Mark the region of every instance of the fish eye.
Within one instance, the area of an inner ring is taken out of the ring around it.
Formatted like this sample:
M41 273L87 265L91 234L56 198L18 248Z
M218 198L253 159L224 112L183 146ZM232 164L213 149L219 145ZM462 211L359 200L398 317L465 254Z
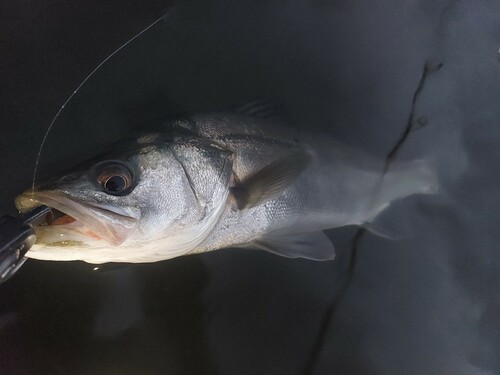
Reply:
M124 165L116 163L111 164L105 164L100 166L100 173L98 174L97 181L106 193L113 195L122 195L128 192L132 184L133 176L129 169Z
M126 187L127 182L123 176L116 175L109 177L105 182L104 180L103 186L107 191L112 192L119 192L123 191Z

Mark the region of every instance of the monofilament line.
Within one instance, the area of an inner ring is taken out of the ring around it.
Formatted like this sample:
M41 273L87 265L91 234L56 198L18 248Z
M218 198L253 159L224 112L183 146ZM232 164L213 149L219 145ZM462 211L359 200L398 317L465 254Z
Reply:
M55 115L47 129L40 145L35 163L32 184L32 192L34 192L39 164L40 159L43 148L46 142L48 136L53 127L55 122L67 104L71 101L74 96L80 89L101 67L110 59L119 52L132 42L150 29L158 23L165 18L166 14L159 18L137 34L127 41L108 56L91 71L66 100Z

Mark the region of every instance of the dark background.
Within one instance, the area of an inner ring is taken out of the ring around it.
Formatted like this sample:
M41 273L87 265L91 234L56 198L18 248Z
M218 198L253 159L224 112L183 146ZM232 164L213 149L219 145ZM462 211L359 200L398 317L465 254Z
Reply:
M91 266L80 262L69 263L29 261L14 278L0 288L0 374L73 373L176 374L500 374L500 324L498 234L496 227L500 205L498 190L500 62L500 6L494 1L380 1L375 4L361 1L188 1L181 3L159 23L104 64L75 95L56 122L39 161L41 177L73 163L140 129L147 129L155 119L178 112L230 107L261 97L280 97L294 126L325 134L382 158L397 144L409 122L413 127L397 155L398 161L426 157L437 166L442 189L437 197L412 197L394 204L380 219L392 230L406 234L404 240L390 241L365 233L357 244L356 257L352 257L356 227L330 231L339 256L332 263L291 260L255 251L230 250L96 273ZM70 94L104 58L171 8L169 1L67 1L0 2L0 119L1 212L14 212L13 197L30 185L37 152L47 126ZM425 65L442 68L428 75L417 101L411 104Z

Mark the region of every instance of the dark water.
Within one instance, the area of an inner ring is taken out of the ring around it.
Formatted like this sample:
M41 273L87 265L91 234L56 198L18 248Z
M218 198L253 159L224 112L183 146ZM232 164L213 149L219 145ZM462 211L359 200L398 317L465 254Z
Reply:
M48 174L105 148L107 144L153 126L157 119L180 112L225 108L261 97L280 97L291 119L291 126L323 133L384 158L400 140L409 123L414 126L396 156L403 160L427 157L436 163L443 189L438 197L414 197L394 204L381 219L390 229L412 235L396 242L366 234L358 244L355 268L351 269L355 227L330 232L339 256L333 263L290 260L255 251L227 250L201 256L191 256L154 264L96 272L88 264L28 261L19 274L0 288L0 374L112 373L132 374L500 374L499 350L500 315L496 220L500 207L498 187L498 123L500 6L492 0L470 5L460 2L435 1L379 2L375 5L356 1L189 1L181 2L165 19L107 62L76 94L57 121L40 159L40 175ZM101 60L171 8L169 1L52 2L0 3L1 60L0 115L2 126L0 141L1 212L14 212L13 197L31 184L34 162L44 131L65 99ZM432 70L415 98L426 64Z

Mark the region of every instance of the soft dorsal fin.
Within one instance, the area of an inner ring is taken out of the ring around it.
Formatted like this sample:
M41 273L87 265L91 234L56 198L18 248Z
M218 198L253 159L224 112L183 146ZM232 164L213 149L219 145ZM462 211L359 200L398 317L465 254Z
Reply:
M294 234L288 234L276 236L269 235L257 240L253 241L249 245L275 254L291 258L302 258L314 260L330 260L335 258L335 250L333 245L324 232L320 231L314 232Z
M294 153L283 157L273 162L257 172L246 180L231 189L232 193L236 200L237 205L240 210L257 206L266 202L276 197L292 184L297 177L306 169L311 159L309 154L304 151L298 151Z

